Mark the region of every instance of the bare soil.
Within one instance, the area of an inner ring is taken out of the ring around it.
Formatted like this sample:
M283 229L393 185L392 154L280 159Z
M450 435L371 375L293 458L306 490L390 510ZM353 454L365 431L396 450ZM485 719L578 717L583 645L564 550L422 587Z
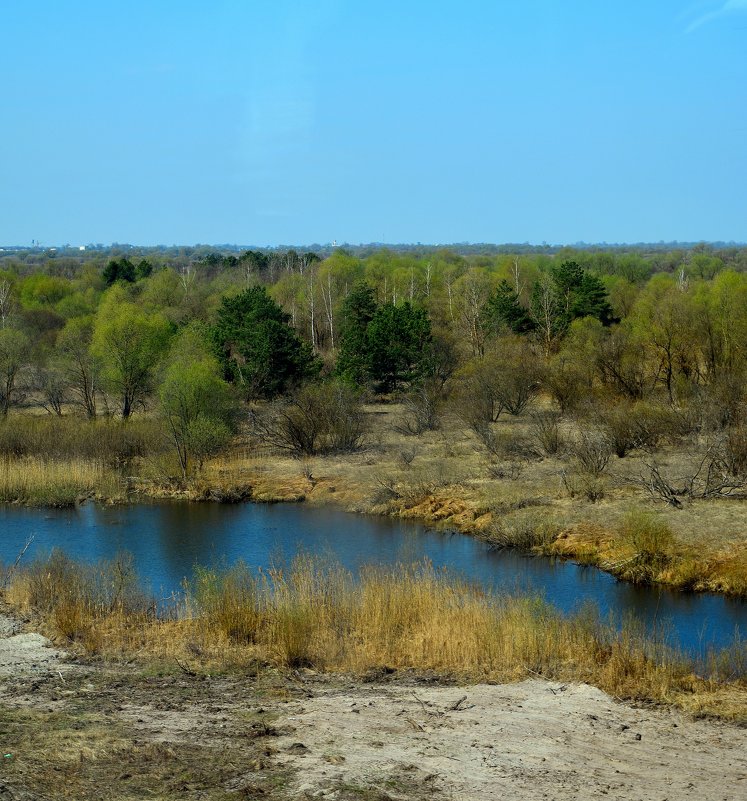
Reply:
M0 800L31 801L42 799L158 799L325 798L340 801L402 799L570 799L603 797L657 801L694 798L727 801L747 797L747 729L705 719L696 720L667 708L638 707L618 702L596 688L581 684L560 684L538 679L507 685L458 686L435 676L379 672L366 677L324 676L309 670L281 673L266 666L246 675L191 675L172 664L149 670L125 664L101 664L72 658L10 616L1 615L0 626Z

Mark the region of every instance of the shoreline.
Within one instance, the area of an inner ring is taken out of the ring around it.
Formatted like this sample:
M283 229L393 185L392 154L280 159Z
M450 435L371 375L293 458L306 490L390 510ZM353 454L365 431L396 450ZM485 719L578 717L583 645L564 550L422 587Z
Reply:
M445 490L407 501L399 498L371 505L362 496L342 498L336 490L340 480L333 477L314 479L302 477L290 482L286 479L273 481L257 473L242 484L197 481L186 487L169 487L135 477L128 477L126 495L116 496L99 494L94 491L80 494L72 503L58 504L25 503L14 501L2 505L32 508L68 508L89 503L108 505L164 502L234 504L244 503L273 504L286 503L336 507L348 513L410 520L437 531L449 530L465 536L471 536L497 549L513 550L521 554L569 561L580 567L592 567L633 585L659 586L675 593L713 594L741 600L747 599L747 586L736 588L711 575L707 563L701 571L691 572L682 579L672 569L648 581L632 581L616 566L620 564L620 553L608 548L609 532L584 526L582 522L571 523L550 542L526 547L519 544L497 542L492 530L497 516L494 510L486 511L471 505L464 496L458 497Z

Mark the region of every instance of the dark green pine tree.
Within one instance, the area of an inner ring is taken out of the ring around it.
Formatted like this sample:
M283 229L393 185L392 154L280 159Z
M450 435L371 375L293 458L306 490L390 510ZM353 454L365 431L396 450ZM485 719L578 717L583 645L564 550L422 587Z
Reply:
M212 330L212 339L226 379L244 387L248 397L272 397L283 392L291 385L318 374L321 366L308 345L301 341L290 325L290 318L268 294L263 286L254 286L233 297L223 298L216 324Z
M519 334L527 333L534 329L534 324L527 310L522 306L516 293L506 280L502 280L487 302L485 312L486 324L491 331L498 331L507 328L514 333Z
M606 327L618 321L608 300L606 289L599 278L589 273L585 273L575 293L572 312L574 318L591 316L599 319Z
M136 279L136 269L133 263L125 257L120 260L111 260L107 265L103 272L103 278L109 287L118 281L123 281L133 283Z
M562 327L566 328L574 318L573 311L577 291L580 286L584 276L584 270L576 261L565 261L558 265L552 267L551 273L558 302L559 314L562 321Z
M367 368L369 376L377 383L380 391L391 392L401 384L415 381L422 373L427 361L427 347L431 339L431 330L430 321L424 309L412 305L407 302L399 306L387 304L378 309L367 328Z
M607 299L607 293L600 279L589 273L575 261L566 261L552 269L552 276L558 298L559 310L563 328L567 328L574 319L588 316L598 318L605 326L615 322L613 311Z
M151 275L153 271L153 267L152 263L147 260L143 258L138 263L135 268L135 279L140 280L145 279Z
M372 288L363 282L355 285L343 302L341 313L340 334L340 344L335 373L350 383L361 385L367 381L367 329L377 310L377 305Z

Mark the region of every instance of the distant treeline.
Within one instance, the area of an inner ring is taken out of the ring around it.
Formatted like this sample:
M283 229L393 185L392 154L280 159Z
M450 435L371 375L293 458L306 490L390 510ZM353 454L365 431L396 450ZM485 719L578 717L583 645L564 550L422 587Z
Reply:
M731 405L742 402L742 378L747 367L747 248L700 245L678 249L563 249L553 252L464 255L445 248L422 253L379 249L368 255L338 247L330 254L309 249L223 251L207 248L135 248L48 254L32 250L0 256L0 413L32 400L60 415L74 403L92 417L104 410L128 416L152 401L166 354L183 363L214 359L222 379L237 386L245 398L270 397L317 376L334 375L351 384L386 392L411 388L430 377L446 388L453 376L465 376L499 353L504 374L517 362L555 395L561 406L598 391L635 400L659 393L672 405L717 382ZM182 355L171 352L181 341Z

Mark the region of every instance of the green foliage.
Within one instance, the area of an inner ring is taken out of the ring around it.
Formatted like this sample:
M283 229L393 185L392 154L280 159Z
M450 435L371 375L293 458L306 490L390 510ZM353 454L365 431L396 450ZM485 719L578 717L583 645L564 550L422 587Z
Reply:
M565 261L553 267L548 274L535 284L532 293L530 315L535 326L541 334L548 353L556 340L564 335L573 321L581 318L590 317L598 320L605 326L611 325L615 320L604 285L599 278L589 273L575 261Z
M95 321L91 351L101 364L101 374L107 388L120 399L121 417L128 418L137 406L143 404L153 387L155 368L167 348L172 328L160 314L148 315L133 303L125 300L122 294L113 289L107 300L102 303Z
M394 391L401 383L412 382L422 374L426 359L425 349L431 338L431 325L425 310L406 302L400 306L387 304L378 308L367 327L366 338L366 365L368 374L384 392Z
M119 281L129 283L134 283L137 277L136 266L128 259L124 257L118 260L114 259L109 262L103 272L103 277L108 287Z
M608 301L604 285L597 277L587 272L577 263L573 261L567 261L552 269L551 273L559 299L561 324L564 329L574 320L585 317L592 317L598 319L604 325L610 325L614 319L612 309Z
M364 282L359 282L353 288L346 298L342 306L340 332L340 348L336 366L336 374L355 385L363 385L367 377L367 353L368 349L367 336L368 326L376 313L377 307L372 288Z
M521 304L517 294L507 281L503 280L487 301L485 312L485 323L489 330L498 331L507 329L516 334L525 334L533 330L535 326L529 313Z
M273 397L306 378L319 373L320 366L308 346L300 340L289 324L290 318L267 293L264 287L254 286L233 297L224 297L212 333L213 341L226 379L241 386L249 397Z
M178 456L183 478L187 478L192 459L201 467L204 459L220 450L230 439L234 430L237 410L231 388L221 377L220 365L215 357L209 352L207 340L203 330L196 326L185 329L173 343L158 393L161 405L161 415L165 420Z
M135 267L135 280L141 280L150 276L153 271L153 266L151 262L146 259L141 259Z

